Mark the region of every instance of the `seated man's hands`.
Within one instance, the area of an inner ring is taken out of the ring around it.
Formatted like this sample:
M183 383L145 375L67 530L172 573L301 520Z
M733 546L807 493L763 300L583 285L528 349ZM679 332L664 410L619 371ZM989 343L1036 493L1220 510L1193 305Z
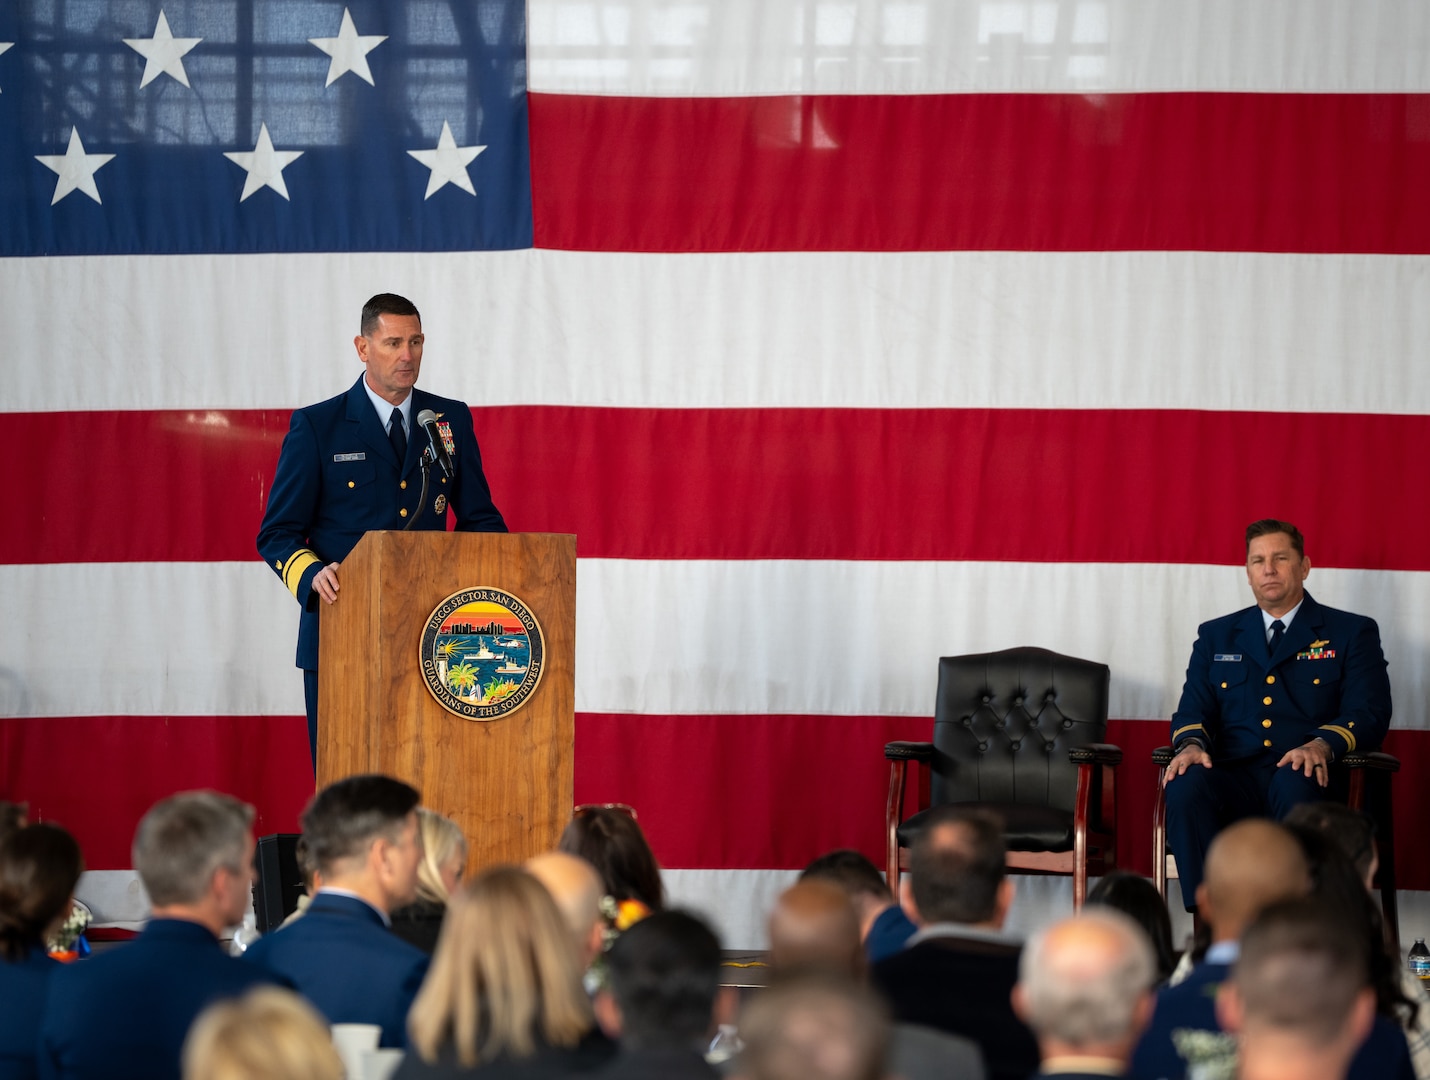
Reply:
M1185 773L1188 768L1197 765L1207 768L1212 768L1212 760L1206 749L1196 742L1189 742L1180 750L1167 766L1165 773L1166 782L1170 782Z
M1318 785L1323 788L1327 786L1332 753L1329 745L1324 739L1316 738L1305 744L1286 753L1277 764L1278 768L1287 765L1304 772L1307 777L1314 777Z

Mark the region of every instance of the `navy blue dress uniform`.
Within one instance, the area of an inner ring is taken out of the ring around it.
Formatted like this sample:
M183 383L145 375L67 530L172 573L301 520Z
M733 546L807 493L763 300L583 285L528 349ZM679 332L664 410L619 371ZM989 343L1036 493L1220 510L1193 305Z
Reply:
M390 931L378 910L359 898L320 890L299 919L257 941L245 952L244 959L292 984L332 1023L372 1023L382 1027L381 1046L406 1047L406 1016L427 972L430 957Z
M1191 909L1208 846L1219 829L1239 818L1261 814L1279 820L1295 805L1324 797L1316 779L1293 767L1275 765L1286 753L1320 737L1330 746L1335 760L1353 750L1378 750L1389 726L1392 708L1387 668L1376 623L1370 618L1322 606L1308 592L1272 654L1261 609L1254 606L1200 626L1180 702L1171 722L1173 748L1178 751L1194 740L1203 743L1214 764L1210 770L1196 764L1166 784L1168 841L1176 860L1185 902ZM1332 765L1328 794L1343 795L1346 785L1345 769Z
M38 1049L39 1076L47 1079L179 1080L182 1047L192 1022L204 1008L216 1000L238 996L257 984L286 984L265 971L227 955L211 931L198 923L175 919L153 919L134 941L62 967L49 977Z
M448 505L452 506L458 531L507 532L505 521L492 502L468 406L415 388L411 392L411 426L405 458L400 462L361 377L345 394L294 412L282 448L257 541L258 551L301 605L296 665L304 670L310 742L316 748L316 681L320 595L311 586L321 567L344 559L366 531L412 529L445 531ZM453 442L454 477L449 481L434 466L426 505L418 507L421 485L420 457L427 440L415 419L425 408L433 411Z
M10 961L0 957L0 1042L0 1080L33 1080L37 1075L36 1052L36 1034L40 1026L49 977L63 966L50 957L43 946L35 946L17 960Z

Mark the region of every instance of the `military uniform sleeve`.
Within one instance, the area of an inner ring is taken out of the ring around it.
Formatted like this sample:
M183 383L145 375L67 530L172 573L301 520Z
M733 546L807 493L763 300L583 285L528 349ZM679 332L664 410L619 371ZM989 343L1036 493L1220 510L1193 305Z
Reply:
M508 528L501 514L495 506L485 477L470 410L465 404L452 411L452 426L458 454L456 484L452 498L458 531L507 532Z
M1316 729L1316 736L1325 740L1331 747L1336 757L1355 750L1375 750L1379 748L1388 729L1392 711L1391 695L1386 663L1376 622L1368 618L1361 621L1356 633L1351 637L1343 667L1339 714L1334 720Z
M304 608L312 608L317 600L311 582L324 564L320 556L307 546L321 494L322 478L316 435L308 418L300 409L292 414L289 431L284 439L275 475L257 540L258 552Z
M1213 735L1219 729L1220 707L1212 685L1209 673L1213 649L1207 624L1203 624L1198 631L1198 636L1192 651L1180 700L1171 722L1171 742L1174 749L1179 751L1190 742L1198 742L1210 751Z

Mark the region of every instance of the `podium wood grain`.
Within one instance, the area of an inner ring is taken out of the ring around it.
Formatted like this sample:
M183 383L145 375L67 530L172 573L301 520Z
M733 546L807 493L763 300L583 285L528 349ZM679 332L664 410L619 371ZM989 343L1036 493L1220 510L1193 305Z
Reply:
M412 783L422 794L423 804L456 820L471 844L469 870L503 861L516 861L554 847L571 811L573 796L575 596L575 536L557 534L438 533L371 532L364 537L343 562L339 598L321 614L317 776L319 787L348 775L378 771ZM543 630L546 668L534 693L518 711L496 720L471 720L446 711L428 692L420 667L420 643L428 617L444 599L460 590L489 586L511 593L526 604Z

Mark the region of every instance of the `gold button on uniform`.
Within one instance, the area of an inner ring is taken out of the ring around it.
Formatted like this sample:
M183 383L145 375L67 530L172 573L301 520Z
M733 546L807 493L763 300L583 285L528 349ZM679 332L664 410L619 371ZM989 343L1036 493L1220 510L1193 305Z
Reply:
M1274 675L1268 675L1266 678L1267 685L1274 684L1276 680Z
M1267 739L1263 741L1263 745L1268 748L1272 746L1272 740Z
M404 518L408 516L408 512L406 508L403 508L399 510L400 516Z
M1263 704L1268 705L1272 704L1272 699L1269 695L1263 698Z
M1272 725L1272 721L1269 719L1264 719L1262 723L1263 728L1268 728Z
M1315 678L1314 680L1313 678L1313 685L1319 685L1321 680L1319 678Z
M400 488L405 490L407 486L407 482L404 480L400 482Z
M350 489L355 487L355 482L350 480L347 485Z
M1228 684L1226 682L1222 682L1220 685L1222 689L1226 689Z

